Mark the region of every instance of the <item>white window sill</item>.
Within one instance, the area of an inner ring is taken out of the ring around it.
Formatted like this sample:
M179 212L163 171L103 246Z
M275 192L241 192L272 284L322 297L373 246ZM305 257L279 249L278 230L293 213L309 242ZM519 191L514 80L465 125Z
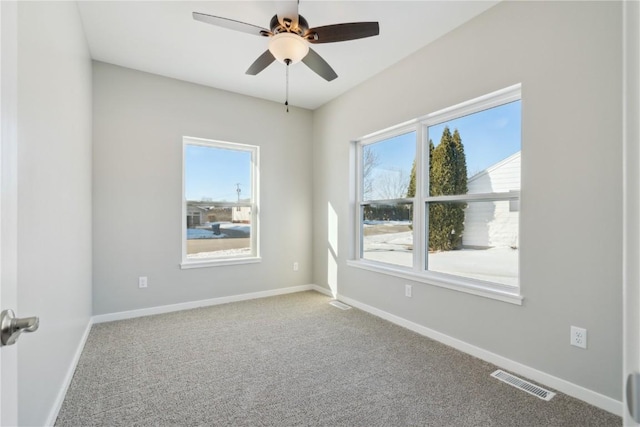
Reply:
M522 305L523 298L520 294L518 288L471 279L430 272L419 273L411 270L360 260L348 260L347 265L353 267L406 279L431 285L501 301L517 305Z
M183 261L180 265L180 269L186 269L203 268L221 266L246 264L257 263L261 262L261 257L244 257L242 258L236 258L214 259L192 260Z

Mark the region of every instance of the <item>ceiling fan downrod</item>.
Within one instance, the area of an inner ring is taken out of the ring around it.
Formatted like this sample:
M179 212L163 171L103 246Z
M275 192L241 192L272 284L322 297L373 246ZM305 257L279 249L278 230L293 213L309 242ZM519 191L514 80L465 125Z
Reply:
M288 101L289 93L289 67L292 61L289 59L285 59L286 69L286 93L285 100L286 112L289 113L289 105Z

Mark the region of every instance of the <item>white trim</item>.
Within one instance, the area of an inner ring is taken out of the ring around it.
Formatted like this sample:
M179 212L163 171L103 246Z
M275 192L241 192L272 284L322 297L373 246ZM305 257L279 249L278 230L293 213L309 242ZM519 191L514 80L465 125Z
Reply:
M640 164L640 126L637 119L640 108L640 84L638 78L640 70L640 4L636 1L624 1L623 6L623 39L622 96L623 176L622 184L623 192L623 259L623 364L621 385L624 402L623 425L628 426L638 426L627 408L629 403L626 388L627 375L640 370L640 341L638 337L640 329L640 269L637 262L640 257L640 208L639 197L640 189L638 168Z
M415 130L416 124L421 124L428 127L442 123L447 121L479 112L513 102L521 100L522 95L522 84L518 83L511 86L456 104L408 121L377 131L353 140L364 145L377 142Z
M182 153L182 188L181 245L182 251L180 267L184 269L240 264L247 263L260 262L260 207L259 203L260 147L256 145L243 144L218 140L212 140L187 136L183 136L182 142L183 146ZM236 255L223 258L208 258L197 261L187 259L187 227L186 220L187 216L186 183L185 177L186 167L186 151L188 145L248 152L251 156L250 179L251 183L250 202L225 203L211 202L216 205L237 206L249 206L251 210L251 230L250 234L251 254L247 256L240 256Z
M440 202L480 201L505 201L520 200L520 190L509 190L511 191L506 191L490 193L469 193L461 195L446 195L425 197L425 202L429 203Z
M451 106L429 114L419 118L419 121L428 127L449 121L458 118L517 101L521 99L522 85L519 83L509 87Z
M440 110L355 140L354 141L356 156L352 164L355 170L355 189L356 201L350 203L354 220L352 237L354 250L346 265L404 278L520 305L523 299L519 285L506 287L502 284L474 279L458 275L432 272L428 270L429 256L426 251L428 235L427 228L429 211L426 204L439 202L510 201L519 201L521 197L520 190L503 192L434 196L429 196L426 191L429 187L428 179L429 161L424 153L428 148L428 127L521 100L522 96L522 84L517 84ZM416 172L416 195L412 198L377 200L363 200L363 168L362 159L364 146L385 140L414 131L416 135L415 160ZM414 249L411 269L374 262L363 258L364 237L363 226L363 207L380 204L399 204L402 203L411 204L413 208L413 235ZM498 165L509 161L521 152L518 152L501 161Z
M197 145L205 147L212 147L235 150L241 151L254 152L257 146L253 145L225 141L219 140L214 140L187 136L183 136L183 143L191 145Z
M324 287L322 287L318 285L313 284L309 286L312 288L310 289L317 292L333 298L334 296L331 291L331 290Z
M470 294L492 299L517 305L521 305L524 298L519 292L519 288L511 286L469 278L428 271L421 273L416 273L414 270L397 268L372 261L354 260L346 260L348 266L362 269L373 272L385 274L401 278Z
M197 308L255 299L306 291L313 290L313 285L302 285L298 286L270 290L215 298L154 307L120 312L97 315L93 316L93 323L95 324L114 321L166 313Z
M218 260L209 258L206 258L202 260L188 260L184 261L180 264L180 268L183 269L204 268L209 267L229 265L235 265L257 263L261 262L261 258L257 257L239 257L237 258L222 258Z
M89 320L64 379L55 401L51 408L45 426L54 426L67 393L93 325L110 321L120 320L170 312L193 308L222 304L229 302L241 301L298 292L313 290L326 295L331 296L330 292L316 285L303 285L294 287L259 292L192 302L159 307L93 316Z
M358 145L367 145L372 143L379 142L392 137L398 136L415 131L415 127L419 120L420 119L411 119L411 120L377 131L356 139L352 141L358 143L367 140L367 142Z
M428 143L426 126L420 124L416 129L416 148L414 161L415 171L415 189L413 211L412 226L414 245L415 248L420 248L420 250L412 250L414 270L423 269L427 269L428 265L428 256L423 249L428 246L428 210L424 204L423 195L426 189L430 188L429 174L430 166L429 154L430 150Z
M314 284L310 284L285 288L237 295L150 308L94 316L90 319L65 378L63 385L52 408L46 425L54 425L93 324L108 322L209 306L312 290L345 303L395 324L432 339L524 377L586 402L616 415L621 415L623 411L623 404L619 401L517 362L400 317L339 294L335 295L327 288Z
M437 341L509 371L525 377L532 380L619 416L623 414L623 406L622 402L596 392L563 379L554 376L473 345L408 320L360 302L351 298L338 294L337 299L352 306Z
M50 411L46 424L46 426L54 426L72 380L81 356L93 324L93 319L90 318L83 335L79 343L73 358L70 364L62 384L55 401Z
M18 70L18 48L17 44L18 26L18 4L13 1L0 1L0 124L0 231L2 235L0 239L1 284L0 288L2 308L12 308L19 311L17 292L18 288L18 238L17 234L18 212L18 148L17 125L18 96L17 92ZM0 375L2 379L0 386L0 425L16 425L18 421L18 352L16 348L4 347L0 360Z

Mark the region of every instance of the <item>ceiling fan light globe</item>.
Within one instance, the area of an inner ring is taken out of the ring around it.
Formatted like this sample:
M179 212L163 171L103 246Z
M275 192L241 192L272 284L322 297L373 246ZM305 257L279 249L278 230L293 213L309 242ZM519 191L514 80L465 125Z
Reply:
M295 34L286 32L274 35L269 42L269 50L276 59L281 63L285 64L288 59L292 65L299 62L306 56L309 50L308 42L301 37Z

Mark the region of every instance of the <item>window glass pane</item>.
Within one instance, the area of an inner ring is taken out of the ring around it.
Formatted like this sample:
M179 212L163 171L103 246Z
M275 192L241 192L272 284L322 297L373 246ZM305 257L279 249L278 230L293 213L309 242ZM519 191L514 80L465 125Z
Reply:
M204 145L186 144L185 152L186 241L186 259L218 258L243 255L252 256L251 236L252 224L251 152Z
M364 145L362 149L362 188L363 200L383 200L396 199L414 196L409 189L415 155L415 144L416 132L411 132L375 143ZM414 178L413 193L415 193L415 178Z
M188 202L188 210L197 209L203 212L190 226L188 221L187 236L187 259L193 259L223 257L241 255L251 255L251 207L217 207L213 205L205 205Z
M399 203L395 204L374 204L362 206L362 258L369 260L410 267L413 265L413 240L412 229L413 203Z
M521 100L503 105L428 127L429 149L427 153L430 161L429 180L429 195L433 196L504 192L520 190L521 111Z
M403 267L403 271L431 283L466 289L465 283L505 295L505 286L516 295L519 282L519 227L521 172L521 116L520 85L515 86L429 114L413 124L383 131L376 136L366 137L357 143L358 152L356 184L357 234L355 243L359 249L354 259L370 261L363 268L376 270L373 262ZM412 222L414 210L420 221L415 230ZM394 275L394 269L379 266L379 270ZM420 137L419 155L416 159L416 139ZM448 121L435 124L439 119Z
M512 202L505 200L500 201L478 201L447 203L428 203L429 243L428 270L503 284L518 286L519 212L512 209Z
M187 144L185 152L185 195L187 201L216 201L237 202L250 200L251 194L251 152L208 146Z

